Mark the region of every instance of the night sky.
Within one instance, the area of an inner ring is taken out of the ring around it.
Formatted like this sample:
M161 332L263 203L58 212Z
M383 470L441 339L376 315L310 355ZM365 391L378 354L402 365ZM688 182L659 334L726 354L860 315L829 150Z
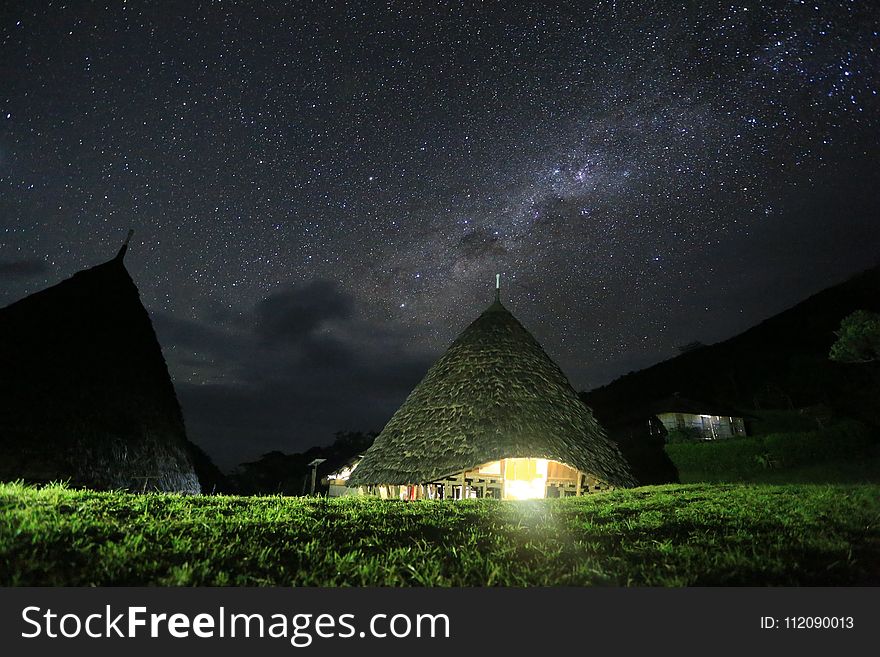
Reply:
M125 260L153 320L183 407L190 437L225 469L273 449L295 451L331 441L336 430L379 430L438 355L491 300L495 272L502 273L503 298L581 390L677 354L677 345L726 338L880 260L880 9L875 2L679 3L621 2L522 3L404 2L28 2L0 4L0 306L114 256L129 227L137 232Z

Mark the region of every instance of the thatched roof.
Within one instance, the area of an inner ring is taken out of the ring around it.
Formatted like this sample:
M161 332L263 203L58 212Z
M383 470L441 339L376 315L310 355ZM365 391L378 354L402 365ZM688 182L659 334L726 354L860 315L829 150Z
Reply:
M189 455L182 413L156 336L137 289L123 264L125 245L114 259L78 273L61 283L31 295L0 310L0 440L0 480L21 479L34 482L66 480L78 486L175 491L199 493L199 482Z
M580 401L564 374L517 319L497 300L461 334L430 370L383 429L350 479L350 485L387 484L415 484L433 481L501 458L528 457L554 459L592 474L612 484L621 486L634 485L628 466L614 443L608 440L587 406Z

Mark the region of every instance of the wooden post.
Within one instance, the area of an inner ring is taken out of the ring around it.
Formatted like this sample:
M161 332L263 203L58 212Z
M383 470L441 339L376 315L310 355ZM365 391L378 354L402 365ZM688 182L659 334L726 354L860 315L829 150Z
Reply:
M317 458L308 463L308 467L311 468L310 489L309 494L314 496L316 489L316 472L318 466L326 461L326 459L321 458ZM305 488L305 481L304 486Z
M576 494L576 496L581 496L581 487L582 475L580 471L578 469L577 473Z

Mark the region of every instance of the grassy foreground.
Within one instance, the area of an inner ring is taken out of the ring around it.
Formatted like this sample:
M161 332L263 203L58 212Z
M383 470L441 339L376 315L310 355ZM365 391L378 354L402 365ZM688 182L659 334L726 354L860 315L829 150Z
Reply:
M251 498L220 496L190 497L73 491L56 485L40 489L6 483L0 486L0 585L425 585L458 586L505 585L825 585L880 584L880 486L817 486L671 485L597 494L589 497L529 502L470 501L408 503L361 499L332 500L272 497Z

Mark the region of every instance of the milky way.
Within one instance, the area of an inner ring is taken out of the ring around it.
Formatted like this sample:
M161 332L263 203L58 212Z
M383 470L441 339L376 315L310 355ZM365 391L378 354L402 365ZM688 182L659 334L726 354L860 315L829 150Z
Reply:
M0 305L112 256L130 226L137 232L126 262L154 319L193 437L225 467L273 448L290 451L330 440L337 429L379 429L431 361L490 300L495 272L501 272L505 301L582 390L675 354L678 344L721 340L878 260L880 12L872 2L680 3L371 3L126 3L5 2L0 21Z

